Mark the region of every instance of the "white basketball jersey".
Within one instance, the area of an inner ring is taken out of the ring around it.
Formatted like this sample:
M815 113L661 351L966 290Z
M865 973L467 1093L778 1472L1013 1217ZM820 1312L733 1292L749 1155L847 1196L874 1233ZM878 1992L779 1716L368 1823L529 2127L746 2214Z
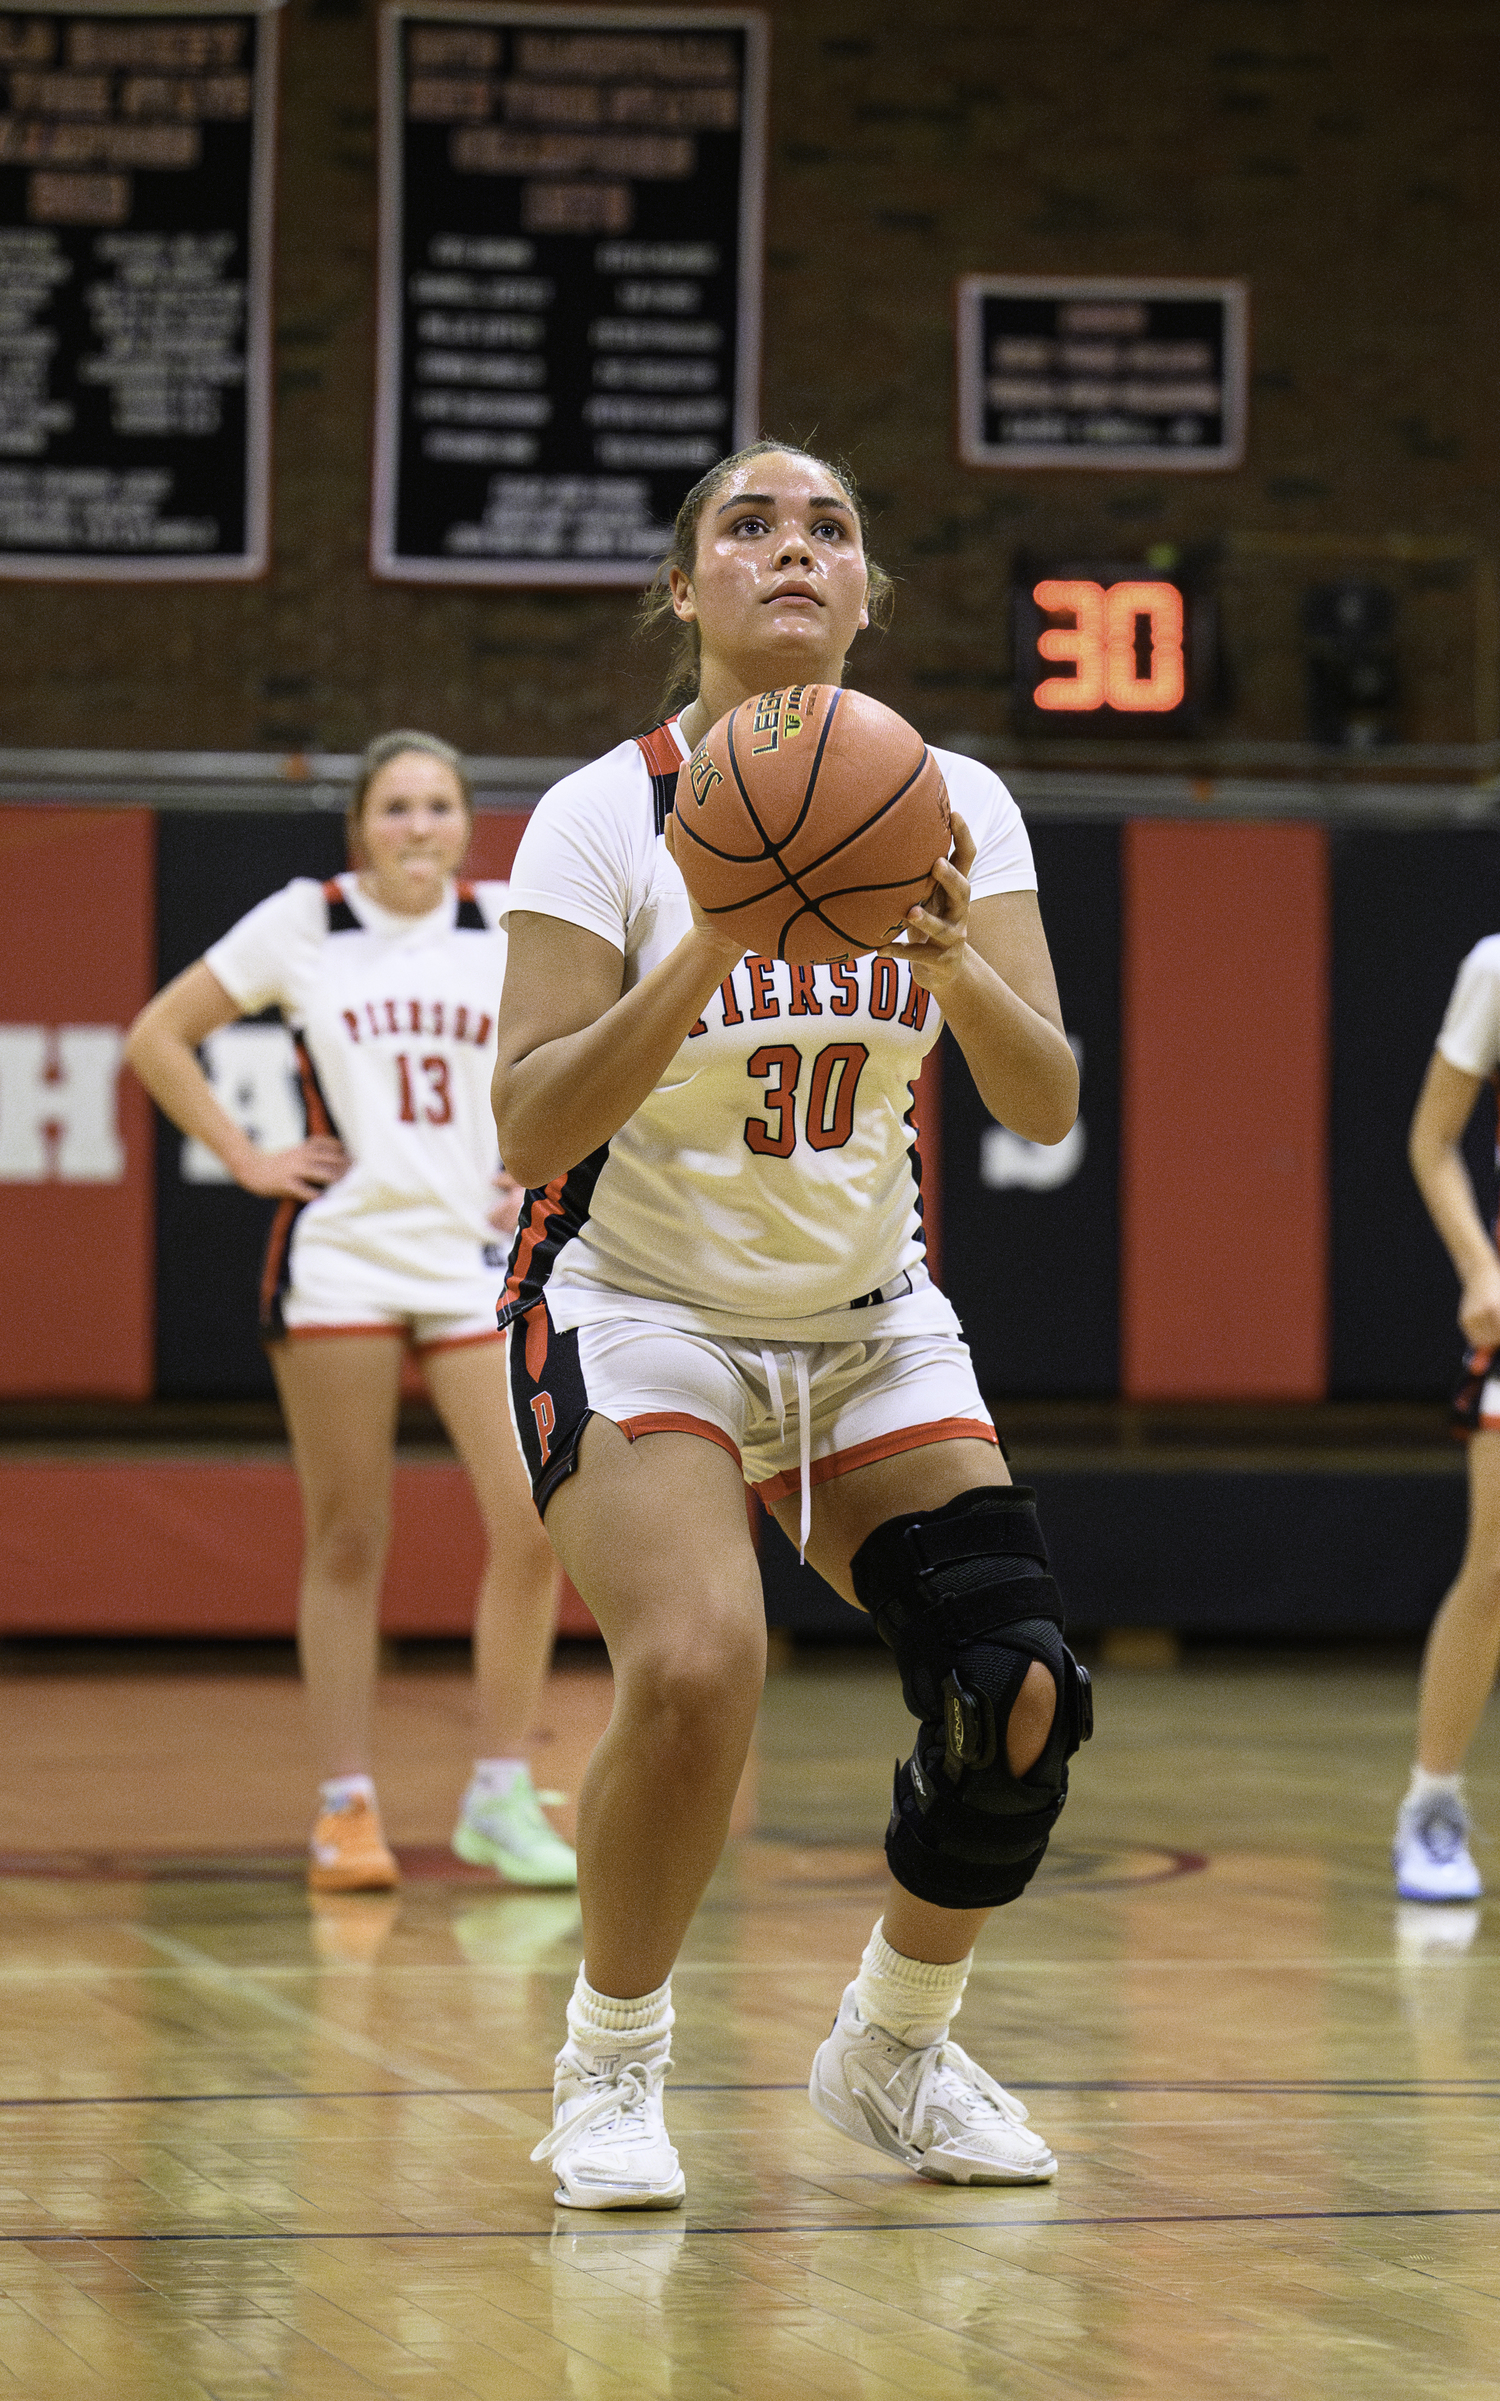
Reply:
M627 1294L648 1313L711 1331L796 1330L808 1339L853 1338L847 1312L926 1282L912 1087L942 1024L939 1008L905 965L873 957L804 968L750 955L725 980L650 1097L607 1146L526 1202L511 1263L501 1318L520 1316L544 1294L560 1331L583 1321L601 1297ZM508 909L556 917L594 932L624 954L627 990L670 953L692 924L687 892L662 835L686 747L673 720L642 741L628 741L552 788L535 810L512 866ZM1036 887L1029 843L1016 805L991 771L958 754L936 752L954 804L979 846L970 881L975 897Z
M439 907L417 919L396 916L370 899L349 872L324 885L300 877L253 909L204 955L211 970L245 1014L278 1004L297 1041L310 1129L336 1133L353 1159L351 1170L301 1211L300 1230L399 1260L420 1273L433 1237L460 1231L479 1245L494 1246L492 1177L499 1163L489 1092L507 940L497 921L506 901L505 884L451 885Z

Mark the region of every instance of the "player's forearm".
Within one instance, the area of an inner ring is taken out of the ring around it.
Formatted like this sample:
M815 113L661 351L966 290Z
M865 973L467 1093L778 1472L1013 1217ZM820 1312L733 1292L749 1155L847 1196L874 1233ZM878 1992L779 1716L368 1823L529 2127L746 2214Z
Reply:
M1491 1234L1483 1222L1465 1162L1456 1143L1412 1142L1411 1164L1420 1192L1462 1284L1493 1265L1496 1254Z
M1049 1146L1062 1140L1076 1119L1079 1088L1077 1065L1065 1035L1019 997L971 946L966 949L959 973L941 996L945 1019L962 1051L983 1102L993 1117L1024 1138Z
M254 1144L217 1101L190 1045L170 1027L152 1023L147 1015L133 1026L125 1047L125 1059L160 1109L182 1133L200 1139L220 1160L236 1180Z
M540 1044L517 1061L497 1063L492 1092L499 1147L509 1172L530 1189L542 1187L608 1142L648 1098L736 959L693 929L666 959L589 1025Z

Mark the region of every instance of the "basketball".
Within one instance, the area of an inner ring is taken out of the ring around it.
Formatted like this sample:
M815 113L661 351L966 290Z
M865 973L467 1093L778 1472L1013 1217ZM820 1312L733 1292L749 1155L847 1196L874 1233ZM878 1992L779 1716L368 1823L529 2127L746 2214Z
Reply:
M877 949L901 934L907 911L932 892L934 861L948 855L951 837L949 801L941 769L918 733L900 716L866 694L818 683L765 692L740 704L712 727L678 775L676 863L699 910L742 938L746 950L795 963L829 961Z

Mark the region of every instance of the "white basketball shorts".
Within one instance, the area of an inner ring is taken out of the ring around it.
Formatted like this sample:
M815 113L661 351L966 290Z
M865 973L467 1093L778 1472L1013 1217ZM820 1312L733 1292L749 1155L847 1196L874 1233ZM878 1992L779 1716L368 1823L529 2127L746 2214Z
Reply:
M818 1485L878 1459L939 1441L969 1437L997 1442L992 1419L980 1395L967 1346L957 1331L886 1332L865 1341L794 1343L728 1339L618 1315L558 1333L543 1301L512 1327L510 1381L513 1413L539 1510L574 1468L585 1423L597 1411L632 1439L663 1430L693 1433L729 1451L767 1506L800 1492L806 1502Z

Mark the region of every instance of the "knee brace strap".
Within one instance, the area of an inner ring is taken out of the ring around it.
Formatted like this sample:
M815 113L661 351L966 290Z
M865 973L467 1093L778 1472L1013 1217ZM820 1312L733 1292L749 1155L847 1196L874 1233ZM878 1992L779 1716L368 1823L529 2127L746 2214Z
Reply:
M964 1493L937 1513L892 1518L870 1534L851 1563L855 1591L898 1660L907 1705L922 1722L911 1758L898 1769L886 1851L897 1880L920 1896L950 1907L984 1906L1015 1898L1035 1871L1067 1792L1067 1760L1092 1731L1090 1683L1062 1640L1063 1613L1029 1488L986 1486ZM1011 1773L1005 1738L1012 1708L1033 1661L1047 1668L1056 1692L1052 1723L1040 1755L1022 1777Z

